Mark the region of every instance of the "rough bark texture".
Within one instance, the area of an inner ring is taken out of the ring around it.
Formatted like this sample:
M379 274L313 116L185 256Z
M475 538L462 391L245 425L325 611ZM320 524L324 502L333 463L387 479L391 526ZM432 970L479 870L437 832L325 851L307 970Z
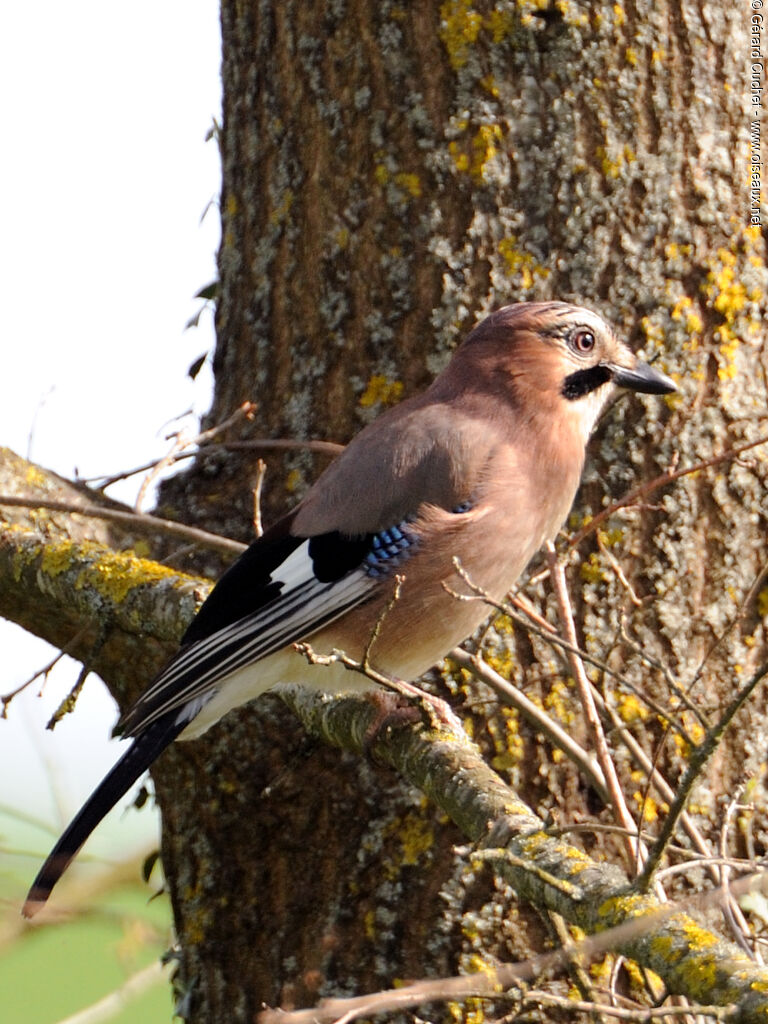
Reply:
M744 11L715 3L512 5L223 2L223 188L214 423L247 398L260 403L251 436L347 438L382 407L427 381L478 314L510 300L557 297L595 306L681 382L681 395L667 400L623 400L610 411L596 438L575 522L678 458L688 464L764 430L765 356L761 341L767 279L760 230L746 227L746 133L742 72L748 26ZM379 771L342 762L316 747L300 765L301 735L280 711L249 712L195 753L197 808L180 805L168 795L190 776L175 771L157 781L166 820L165 846L194 1020L218 1020L233 1005L246 1016L260 1001L306 1001L325 991L358 991L398 976L438 972L481 955L521 956L528 948L519 923L513 939L479 940L498 910L482 891L462 892L446 915L434 892L455 890L448 849L454 833L437 824L415 872L396 850L416 822L431 822L416 796ZM637 593L637 605L593 539L584 543L574 580L583 642L665 703L671 699L667 682L621 639L621 616L638 648L664 662L681 685L690 686L705 654L733 619L765 559L765 448L746 463L733 462L671 487L655 505L613 517L601 537ZM534 804L570 819L600 810L574 770L564 765L509 713L478 727L496 760ZM238 457L204 462L165 493L187 515L241 536L250 501ZM492 655L577 735L582 731L562 666L540 642L504 631L491 635ZM734 728L695 801L713 823L720 802L757 769L765 749L764 698L759 695ZM708 709L717 707L765 653L764 619L755 600L704 667L694 697ZM294 501L321 467L318 457L297 453L269 463L267 514ZM629 695L597 678L630 721L644 714ZM674 783L684 749L668 739L660 761ZM644 783L619 751L628 792L640 802ZM651 721L643 739L649 751L663 738ZM216 807L210 827L199 828L199 806ZM760 847L765 836L755 821L744 825ZM222 801L220 780L230 780L236 794ZM584 840L615 855L610 840ZM306 897L304 879L321 879ZM238 872L235 888L221 870Z
M88 505L129 512L125 507L30 463L8 449L0 447L0 495L31 499L31 507L0 506L0 615L61 648L102 676L123 710L176 650L181 635L209 590L208 581L171 570L149 559L163 548L160 535L148 536L144 531L92 517L34 507L34 499L68 503L75 507Z
M652 969L671 989L699 1002L736 1005L742 1024L764 1021L768 1007L768 972L750 961L743 950L712 932L703 922L680 908L629 890L627 876L614 864L596 862L548 827L492 769L458 724L438 719L427 709L418 724L370 732L380 709L363 697L335 701L290 685L279 694L301 722L308 736L360 757L366 754L389 766L451 820L479 852L461 861L455 891L444 883L448 866L433 859L436 878L433 898L465 895L471 875L493 869L507 914L493 922L493 932L503 932L519 899L601 937L592 941L593 952L615 950ZM38 510L32 506L0 524L0 611L28 626L27 606L38 607L37 631L48 637L72 634L71 651L109 679L124 705L188 623L206 585L125 551L117 552L88 538L104 531L98 519L71 515L41 522ZM317 848L314 822L303 838L316 851L317 873L304 880L274 872L270 878L288 914L316 898L318 884L333 879L336 869L332 851ZM23 483L27 496L70 501L72 486L4 451L0 471L7 488ZM430 822L420 813L403 832L397 856L412 867L435 839ZM432 915L422 906L417 920L409 922L414 963L431 940ZM499 990L499 975L488 962L480 975L473 971L471 986L492 1000ZM228 893L237 892L242 879L227 861L218 874ZM219 824L219 809L215 803L200 809L200 822L215 830ZM232 795L239 782L235 774L219 783L220 791ZM348 794L343 791L332 803L332 814L345 812ZM247 953L236 962L245 977L253 967ZM504 986L534 975L508 971ZM305 988L317 985L317 972L307 971ZM346 967L356 977L360 950ZM358 909L365 896L356 890L350 903ZM377 900L367 909L372 921L381 908ZM391 860L384 860L380 868L391 881ZM345 920L342 906L338 906L334 925ZM326 1008L322 1019L336 1019L344 1010L329 1015ZM336 933L330 928L326 938L332 947ZM303 994L287 988L286 1000ZM477 951L487 948L490 931ZM264 956L275 951L267 941ZM220 890L209 896L221 903ZM302 950L311 961L313 948Z
M759 227L747 227L746 8L713 2L512 4L345 2L310 4L223 0L222 239L217 313L216 392L210 422L221 421L245 398L260 403L246 436L347 438L374 414L431 378L478 314L511 300L560 297L595 307L680 382L681 394L666 400L622 400L609 411L595 439L573 525L678 458L688 464L766 430L765 240ZM261 1003L308 1004L324 993L359 991L390 984L394 978L475 968L494 955L517 959L544 937L540 924L453 859L457 830L387 770L308 742L286 709L267 699L191 745L169 752L154 774L164 822L163 852L181 948L177 979L181 1009L190 1022L251 1021ZM674 484L654 504L615 515L601 532L602 550L587 538L573 580L582 642L663 703L676 706L664 674L641 660L639 650L663 663L706 712L718 708L766 654L766 591L742 605L767 554L764 450ZM515 714L486 715L475 732L531 805L565 821L602 811L581 781ZM759 693L728 735L694 801L705 825L717 832L719 807L751 776L754 815L743 814L734 852L764 850L766 802L759 769L766 749L765 698ZM161 510L243 539L250 530L249 460L234 453L207 456L165 488ZM501 628L490 635L491 656L577 736L581 728L562 665L540 641ZM270 462L265 508L268 516L295 500L322 465L318 456L298 453ZM660 764L674 782L686 751L664 735L633 698L597 673L595 679L651 749L664 741ZM624 781L640 802L645 784L619 750ZM600 836L583 840L588 849L613 857L617 848ZM605 551L620 563L634 599ZM530 591L547 608L543 590Z

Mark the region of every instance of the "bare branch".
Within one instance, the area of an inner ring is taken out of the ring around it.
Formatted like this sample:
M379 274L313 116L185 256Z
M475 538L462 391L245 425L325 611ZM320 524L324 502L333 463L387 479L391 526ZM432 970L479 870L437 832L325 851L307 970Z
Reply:
M608 562L617 578L628 594L631 602L637 607L641 607L642 603L627 578L619 562L609 549L599 531L597 537L598 546L601 552Z
M177 452L169 457L169 464L173 464L205 454L226 451L250 450L255 451L284 451L299 450L334 456L343 451L345 446L334 442L321 440L279 439L264 438L243 441L207 442L194 451ZM152 460L130 470L107 476L99 475L82 479L82 483L99 483L100 489L105 489L120 481L155 468L159 460Z
M509 603L496 601L482 588L475 584L458 559L454 557L453 562L456 572L472 591L472 595L459 594L443 583L445 590L457 600L465 601L480 600L551 645L563 651L574 655L617 680L651 709L690 745L695 745L684 726L671 716L670 712L655 701L632 682L601 659L590 654L576 644L572 644L558 635L554 627L539 615L521 595L513 595ZM510 604L517 606L524 612L525 618L514 611ZM546 575L551 575L548 569Z
M621 499L596 514L578 531L569 539L568 548L578 547L584 538L599 527L603 522L620 509L635 504L655 491L677 480L723 462L734 459L743 452L758 446L768 443L768 436L763 436L755 440L732 447L721 453L680 470L673 468L650 481L645 482L632 490Z
M637 883L642 887L648 886L663 856L666 845L673 835L691 792L709 759L717 748L723 735L735 716L768 673L768 662L765 662L739 691L718 721L708 732L700 744L692 749L688 766L680 783L674 800L664 820L657 840L649 853L647 862Z
M83 665L74 684L68 693L51 716L45 728L52 731L62 718L74 711L79 696L90 673L90 669L87 665Z
M226 450L252 450L256 451L275 450L301 450L330 455L337 455L344 450L344 445L324 440L270 439L255 439L240 441L227 442L219 446ZM208 451L208 446L204 449Z
M579 768L594 787L604 801L608 801L608 793L603 773L600 766L590 754L586 751L544 711L531 701L513 684L505 679L478 656L468 653L459 647L450 652L450 657L456 664L470 672L478 679L490 686L500 695L504 702L518 710Z
M59 1021L58 1024L101 1024L112 1019L126 1008L134 1000L164 979L164 965L158 961L153 961L127 978L121 985L91 1005Z
M626 616L622 613L620 623L620 632L622 639L633 652L644 662L661 673L664 677L671 692L698 721L704 730L710 727L710 723L701 710L675 679L667 666L652 656L630 637L627 628ZM674 721L666 714L663 718L674 728ZM689 746L695 745L688 735L686 741Z
M569 662L578 689L587 726L596 751L597 760L601 767L609 794L609 800L618 823L627 830L626 846L630 857L642 862L644 848L641 840L633 838L631 834L636 828L634 820L628 809L611 754L600 721L590 684L587 679L582 660L575 653L569 652ZM569 644L576 647L575 627L563 567L557 557L554 547L550 542L547 546L547 551L550 573L561 619L562 630Z
M63 501L32 497L27 498L11 495L0 495L0 506L47 509L116 522L137 532L152 535L166 535L193 542L205 548L231 554L239 554L247 548L244 544L200 529L146 514L88 504L82 504L77 501Z
M726 919L736 940L749 955L753 955L759 964L763 962L758 950L749 940L752 936L746 920L741 913L741 909L735 901L729 899L730 894L729 885L731 866L727 858L727 842L728 832L733 815L740 803L743 786L741 786L733 799L729 802L721 827L719 852L723 863L721 873L721 890L723 894L722 908Z
M0 696L0 704L2 704L2 709L0 712L0 718L7 719L7 711L13 699L41 677L43 678L39 693L41 695L50 673L56 665L64 656L66 652L62 650L57 653L46 665L36 671L18 686L12 690Z
M261 497L267 466L265 461L259 458L256 464L256 477L253 487L253 523L254 533L257 538L262 536L263 532L263 526L261 512Z
M706 665L709 660L733 630L745 616L748 610L756 598L768 574L768 563L765 563L757 574L735 615L724 630L714 641L704 655L691 683L688 687L688 694L692 691L699 681Z

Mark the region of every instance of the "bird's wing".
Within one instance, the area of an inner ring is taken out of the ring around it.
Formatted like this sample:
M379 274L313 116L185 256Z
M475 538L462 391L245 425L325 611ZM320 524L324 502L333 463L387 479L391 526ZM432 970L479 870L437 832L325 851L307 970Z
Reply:
M190 722L226 676L312 634L371 596L383 577L405 558L411 541L406 527L350 539L335 531L309 538L290 536L291 515L255 542L221 578L184 636L182 649L165 667L121 722L119 729L124 736L137 736L155 721L178 708L178 721Z
M126 735L137 735L152 722L174 709L189 723L225 677L313 633L371 597L382 579L408 556L409 536L408 524L426 504L453 510L471 500L494 442L494 430L474 412L448 411L444 403L430 400L429 394L405 401L363 430L328 468L297 508L256 541L221 578L187 631L181 649L122 720L119 728Z
M420 506L431 505L450 511L477 494L494 449L506 439L498 423L486 413L487 402L474 407L469 403L450 405L444 401L431 400L431 390L401 403L364 428L321 476L295 511L294 532L309 536L335 530L348 534L376 532L417 514Z

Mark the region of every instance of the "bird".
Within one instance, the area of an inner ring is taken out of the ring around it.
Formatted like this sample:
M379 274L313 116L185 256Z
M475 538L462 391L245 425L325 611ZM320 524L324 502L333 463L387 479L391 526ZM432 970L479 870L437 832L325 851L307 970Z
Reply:
M585 308L558 301L516 303L502 307L480 321L457 348L448 364L426 390L402 401L365 426L325 470L296 507L255 540L221 577L186 630L179 650L120 721L116 730L133 743L82 807L54 847L31 886L22 913L30 918L45 904L55 884L98 823L171 742L197 738L230 711L282 683L299 683L335 693L374 688L371 680L336 663L321 666L299 656L294 645L309 640L314 651L339 650L390 678L413 681L472 634L489 613L484 602L455 600L467 580L499 602L543 544L556 536L572 505L581 478L587 442L605 404L616 388L660 396L677 390L671 378L637 358L602 317Z

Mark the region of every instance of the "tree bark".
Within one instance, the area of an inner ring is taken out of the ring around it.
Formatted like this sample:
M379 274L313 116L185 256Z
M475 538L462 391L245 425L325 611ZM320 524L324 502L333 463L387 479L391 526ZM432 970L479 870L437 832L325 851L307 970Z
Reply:
M748 11L704 0L551 6L450 2L306 4L223 0L222 238L217 308L216 391L208 425L225 420L244 399L259 403L255 419L227 436L347 439L372 416L431 379L475 317L508 301L559 298L595 307L680 383L678 397L618 400L598 428L570 528L675 461L687 466L766 430L765 229L748 224L747 141L751 114L745 111L743 70L748 52ZM394 978L453 973L498 958L520 959L545 940L539 919L455 861L459 832L410 785L380 766L314 743L276 699L235 714L199 742L170 750L153 772L164 823L163 854L180 944L178 1004L190 1022L251 1020L261 1004L308 1005L324 994L388 987ZM702 727L669 687L691 689L699 709L712 715L766 656L766 590L752 585L768 558L765 525L766 448L677 481L647 503L616 514L580 544L571 580L582 644L682 719L695 740ZM529 805L546 817L608 821L592 790L526 722L485 702L474 720L475 737ZM722 806L749 779L752 811L743 813L731 852L763 851L766 799L759 768L766 747L765 696L759 692L728 733L693 800L703 826L716 838ZM243 540L250 534L252 457L209 452L164 487L159 510ZM545 643L504 622L485 637L491 660L578 737L584 738L566 671ZM602 690L674 783L684 766L687 749L610 676L594 673ZM270 462L263 508L268 518L296 501L327 458L296 450ZM641 805L646 783L621 747L616 755L628 794ZM460 678L446 683L468 719L478 691ZM603 833L582 838L587 853L616 858L615 841ZM527 593L554 622L554 604L540 582ZM645 801L646 827L664 806Z
M672 990L700 1003L736 1004L742 1024L757 1024L768 1013L768 972L684 910L631 890L626 876L615 864L596 862L548 827L492 769L458 723L436 717L428 706L419 725L370 732L381 711L365 698L329 699L290 684L277 691L311 738L390 768L448 818L475 850L460 872L483 872L484 862L521 899L543 914L552 913L587 932L608 932L593 944L592 953L614 950L653 970ZM46 500L72 500L69 484L5 452L0 467L6 486L24 480L31 506L0 527L0 611L24 623L27 604L39 608L40 634L50 638L57 630L72 632L71 652L107 678L124 702L145 679L148 661L160 659L155 640L171 641L182 633L206 589L205 583L88 539L88 527L77 513L42 524L33 500L42 491ZM415 868L439 838L422 809L399 827L396 860ZM216 868L224 883L207 897L218 906L236 907L244 869L235 853ZM279 878L285 914L318 897L318 879ZM507 985L537 975L533 965L498 974L488 961L478 991L493 999L503 975ZM431 914L417 904L418 915L408 919L416 954L430 943ZM251 1014L243 978L256 979L253 956L234 949L244 997L241 1013ZM214 832L221 829L221 808L215 803L197 806L201 826ZM345 916L340 906L326 936L329 954L338 954ZM308 992L318 980L306 972L303 993L291 988L283 993L285 1004ZM391 883L393 863L384 846L376 850L385 878ZM233 796L240 782L235 773L217 783L219 792ZM177 980L180 1013L191 1012L191 994ZM317 820L307 829L306 842L316 850ZM160 774L178 751L169 751L158 764ZM333 810L345 812L349 795L342 794ZM438 896L448 897L444 864ZM217 1002L210 1012L225 1020L225 1006ZM352 902L358 911L365 896L356 889ZM380 906L370 905L367 915L372 926ZM347 969L360 971L358 949ZM174 875L184 875L186 862L172 865ZM262 951L268 956L275 936L271 932ZM11 597L22 597L15 612ZM337 870L332 862L322 877ZM371 807L366 826L377 812Z

